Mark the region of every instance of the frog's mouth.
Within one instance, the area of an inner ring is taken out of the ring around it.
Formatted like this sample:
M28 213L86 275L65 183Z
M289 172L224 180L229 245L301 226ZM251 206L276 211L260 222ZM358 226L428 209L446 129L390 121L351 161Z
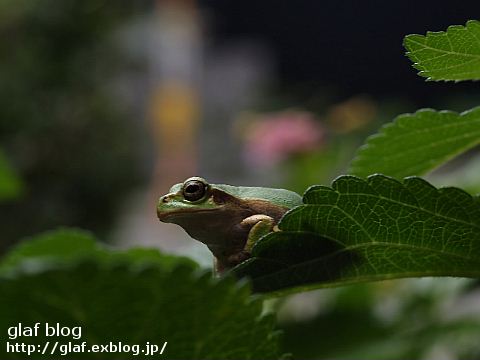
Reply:
M190 217L192 213L193 214L203 213L207 213L216 210L212 208L213 209L188 209L190 210L183 209L174 211L162 212L157 210L157 215L160 221L167 223L175 223L177 222L173 220L182 220L183 218Z

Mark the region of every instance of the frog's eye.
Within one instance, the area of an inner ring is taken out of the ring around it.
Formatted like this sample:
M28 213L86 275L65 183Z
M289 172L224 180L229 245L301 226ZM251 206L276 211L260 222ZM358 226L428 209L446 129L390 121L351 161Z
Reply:
M207 189L207 185L203 182L198 180L189 180L184 184L183 189L183 195L186 200L191 201L197 201L204 197L206 193Z

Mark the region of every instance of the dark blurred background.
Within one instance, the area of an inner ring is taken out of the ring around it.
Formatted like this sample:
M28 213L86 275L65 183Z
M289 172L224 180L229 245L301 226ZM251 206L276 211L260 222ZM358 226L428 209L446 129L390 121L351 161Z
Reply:
M127 58L121 56L111 41L111 31L132 17L133 2L120 1L109 3L90 1L2 1L0 7L0 35L2 43L0 61L0 134L1 148L23 184L20 196L1 205L0 226L2 230L2 248L23 236L62 225L73 225L101 232L108 230L122 194L130 190L142 177L138 165L138 138L131 110L119 101L113 86L114 79L131 66Z
M406 34L445 30L449 25L463 25L468 19L479 19L479 1L446 2L430 1L329 1L135 0L1 0L0 5L0 254L24 237L61 226L72 226L91 230L100 238L120 246L147 245L190 256L209 267L211 254L176 227L158 223L155 214L156 199L173 184L198 173L213 182L286 187L302 193L310 184L327 184L336 176L345 172L356 148L382 125L399 114L425 107L462 111L480 104L478 83L427 82L416 74L401 44ZM286 333L285 347L298 358L385 358L460 359L480 355L476 342L479 332L479 297L475 286L466 282L408 280L304 294L277 301L280 322ZM430 180L436 184L459 185L473 193L480 192L480 162L471 155L458 164L433 175Z
M480 4L475 1L464 1L460 3L431 1L320 1L299 0L294 2L269 0L263 1L202 1L213 17L213 38L218 43L244 38L266 41L274 53L277 67L278 84L284 92L302 91L304 96L309 96L323 90L330 94L332 101L338 101L362 93L370 94L377 100L399 97L407 100L416 107L443 105L441 101L457 92L477 91L477 84L463 83L452 88L451 84L422 82L406 58L402 42L405 35L413 33L423 34L427 31L441 31L454 24L464 24L467 19L476 18L480 11Z

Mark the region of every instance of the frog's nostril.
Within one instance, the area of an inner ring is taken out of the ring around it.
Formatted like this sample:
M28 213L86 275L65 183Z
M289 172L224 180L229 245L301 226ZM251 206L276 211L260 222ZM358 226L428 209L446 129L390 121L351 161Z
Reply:
M168 195L165 195L161 197L161 202L165 203L169 201L169 199Z

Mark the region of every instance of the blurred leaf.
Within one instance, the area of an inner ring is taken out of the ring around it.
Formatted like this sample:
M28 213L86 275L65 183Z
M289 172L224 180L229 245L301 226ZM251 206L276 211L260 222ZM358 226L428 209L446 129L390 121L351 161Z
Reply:
M284 333L282 339L285 348L289 349L296 359L337 359L363 345L372 343L380 338L389 338L395 336L392 327L378 320L372 312L373 298L372 283L330 289L324 289L320 292L310 292L301 296L316 295L321 299L330 298L328 306L319 300L317 306L319 310L315 316L297 321L285 321L280 325ZM354 356L349 359L360 359Z
M295 317L285 317L281 327L284 332L283 340L286 348L298 359L416 359L439 358L431 354L447 353L451 359L477 359L479 354L478 332L480 328L480 319L476 309L465 304L470 302L468 297L475 302L475 296L465 294L466 286L474 282L457 279L423 278L360 284L352 286L324 290L301 295L314 295L310 300L317 298L319 311L311 318L294 321ZM298 302L295 306L300 307L302 303ZM300 299L298 294L295 298Z
M480 322L477 320L471 320L466 319L446 322L441 322L425 325L418 328L405 331L405 328L398 328L394 329L392 336L384 337L378 337L376 341L366 342L355 348L351 349L339 358L342 359L365 359L372 360L376 359L380 360L385 359L398 360L409 359L428 358L429 352L435 350L435 347L445 353L455 354L457 359L476 359L480 354L480 349L478 343L478 334L480 330Z
M480 330L480 322L476 320L435 321L417 326L402 324L384 324L373 316L366 307L363 312L334 311L326 316L320 316L313 321L305 324L292 325L286 328L287 345L299 350L293 354L302 359L335 359L380 360L387 359L391 360L418 359L426 358L426 355L436 347L458 356L454 359L477 359L480 352L478 344L478 334ZM305 345L305 349L299 348L295 342L296 339ZM318 338L322 339L320 346L312 346ZM404 317L409 317L409 313L405 313ZM305 334L314 334L306 337Z
M414 175L422 175L443 164L450 159L480 143L480 107L461 113L446 111L439 112L429 109L420 110L413 114L400 115L395 121L382 127L378 133L368 138L364 146L359 149L351 165L350 173L364 177L374 173L380 173L398 178Z
M168 342L163 355L146 356L142 353L134 358L207 359L270 359L279 358L278 333L273 331L273 316L260 316L263 303L250 297L248 287L234 282L232 278L214 279L210 273L199 273L192 264L180 259L175 263L172 257L166 257L168 266L164 266L163 255L151 252L125 251L121 257L119 252L112 252L95 243L87 233L64 231L44 235L21 246L4 260L16 271L0 272L0 323L2 342L33 344L44 346L47 341L64 344L69 341L80 344L85 340L89 345L114 343L139 344L142 350L147 342L162 346L164 341ZM21 337L15 340L8 340L6 328L20 323L31 326L39 321L43 330L46 323L71 327L82 326L82 339L75 340L70 337L46 337L42 329L38 337ZM132 358L132 353L97 353L95 358L123 359ZM23 359L27 355L20 353L2 353L1 359ZM85 359L86 353L70 353L68 359ZM58 358L59 352L54 356L35 354L37 359ZM33 259L52 266L31 266ZM77 251L82 255L76 256Z
M466 80L476 80L480 79L480 22L472 20L466 23L466 26L450 26L446 32L427 32L426 36L414 34L406 36L404 40L404 45L408 51L407 55L414 63L414 67L419 70L419 75L427 78L427 80L453 80L457 81Z
M352 176L343 176L336 179L331 188L323 186L314 186L308 189L304 196L304 205L294 208L286 214L279 224L281 231L269 234L261 239L252 249L252 258L232 270L238 276L252 278L254 291L282 293L370 281L404 277L449 276L480 277L480 200L456 188L445 188L437 189L424 180L414 177L405 179L403 183L381 175L374 175L365 180Z
M0 263L0 275L15 275L15 271L31 269L38 271L42 268L46 269L63 265L69 265L73 262L94 259L99 262L105 263L120 262L127 262L131 265L156 264L166 268L177 266L182 263L196 269L198 264L187 258L162 254L157 249L137 248L131 248L127 251L119 251L97 242L90 232L81 230L61 229L48 232L23 241L5 256Z
M8 164L7 160L2 152L0 150L0 201L17 197L23 189L22 183L15 173L12 170Z

